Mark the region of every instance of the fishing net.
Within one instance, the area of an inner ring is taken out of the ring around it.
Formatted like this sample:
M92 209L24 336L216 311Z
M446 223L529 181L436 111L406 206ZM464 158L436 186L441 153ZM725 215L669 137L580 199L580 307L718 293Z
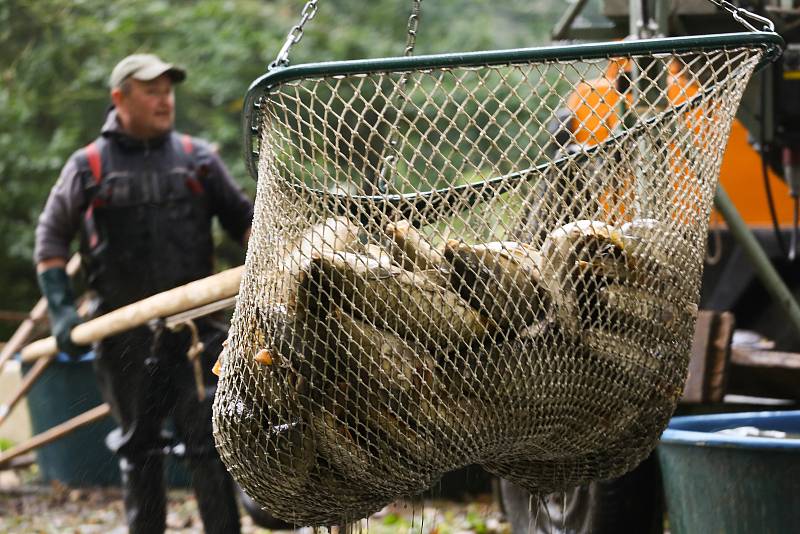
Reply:
M256 83L249 93L248 117L258 175L256 210L243 279L214 405L215 438L223 461L246 492L274 515L298 524L331 525L365 517L400 497L422 492L450 470L475 463L536 493L562 490L594 480L615 477L633 468L652 451L682 392L695 320L706 232L721 159L732 119L751 73L772 49L774 37L762 33L593 45L298 66L275 70Z

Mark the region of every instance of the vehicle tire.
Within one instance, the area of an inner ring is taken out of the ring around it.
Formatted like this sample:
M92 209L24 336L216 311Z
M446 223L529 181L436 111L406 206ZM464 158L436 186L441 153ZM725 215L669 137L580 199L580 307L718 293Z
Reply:
M260 527L272 530L294 530L297 526L274 517L262 508L238 486L237 487L240 501L248 514L256 525Z

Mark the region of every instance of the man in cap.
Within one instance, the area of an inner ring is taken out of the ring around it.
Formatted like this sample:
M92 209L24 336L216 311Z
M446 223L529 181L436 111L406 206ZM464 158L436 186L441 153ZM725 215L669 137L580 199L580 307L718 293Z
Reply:
M174 85L184 80L186 71L147 53L125 57L110 75L111 101L99 138L70 156L49 196L36 228L35 260L40 286L48 301L51 328L61 351L75 357L87 351L71 342L70 331L79 321L65 266L71 240L79 232L82 264L89 288L96 294L95 316L213 273L212 219L216 216L228 235L242 244L247 241L254 208L207 142L174 131ZM125 493L126 516L131 533L164 532L166 514L163 463L164 451L184 448L206 533L238 533L239 519L233 483L215 451L210 416L215 382L210 372L226 334L226 326L208 317L194 321L200 341L204 343L202 384L197 384L187 353L192 343L191 327L171 332L162 325L143 327L104 339L95 345L95 370L102 393L120 426L106 441L119 457ZM183 448L164 438L162 427L166 417L170 416Z

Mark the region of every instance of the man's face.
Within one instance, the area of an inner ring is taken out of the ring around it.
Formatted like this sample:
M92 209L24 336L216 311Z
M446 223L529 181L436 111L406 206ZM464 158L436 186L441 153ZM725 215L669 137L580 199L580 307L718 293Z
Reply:
M112 100L117 110L118 116L123 128L132 136L142 139L149 139L163 135L172 129L174 121L174 100L173 83L168 74L164 74L150 81L141 81L133 79L129 79L123 84L123 88L116 88L112 90Z

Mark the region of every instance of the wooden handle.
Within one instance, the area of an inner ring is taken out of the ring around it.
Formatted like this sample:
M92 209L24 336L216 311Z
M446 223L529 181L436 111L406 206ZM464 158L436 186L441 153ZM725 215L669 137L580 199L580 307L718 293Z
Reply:
M23 345L27 342L31 335L37 322L43 318L47 310L47 301L43 297L36 303L29 316L20 325L6 344L5 344L0 352L0 372L6 363L16 352Z
M28 341L37 323L45 318L47 310L47 300L43 297L41 297L29 314L28 318L23 321L9 340L0 351L0 373L9 359ZM81 262L80 255L76 253L71 258L67 264L66 269L68 276L73 276L79 270Z
M10 449L0 454L0 468L16 457L62 438L76 429L98 420L106 416L110 413L110 406L107 404L102 404L83 413L73 418L31 438L25 442Z
M167 291L152 296L76 326L71 333L72 342L78 345L87 345L104 338L142 325L153 319L167 317L194 308L234 296L238 293L244 266L239 266ZM28 362L58 353L55 338L51 336L28 345L22 351L22 362Z
M34 383L43 373L53 360L52 356L39 359L28 372L24 377L23 382L7 403L0 407L0 425L2 425L10 415L12 411L21 398L28 392Z

